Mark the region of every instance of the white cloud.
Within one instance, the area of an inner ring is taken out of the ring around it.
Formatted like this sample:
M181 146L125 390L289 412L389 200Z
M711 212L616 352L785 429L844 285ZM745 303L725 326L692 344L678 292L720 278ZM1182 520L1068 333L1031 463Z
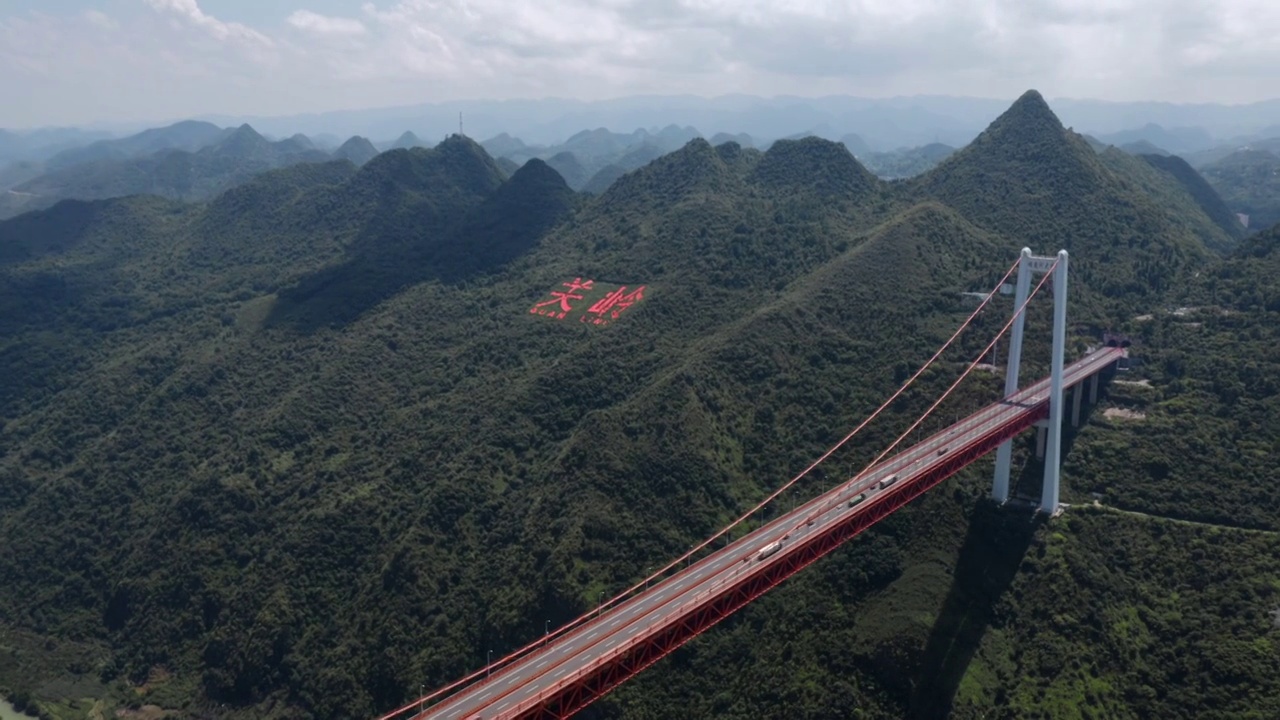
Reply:
M1179 74L1248 65L1256 70L1280 61L1280 5L1268 0L894 0L545 0L399 0L361 6L374 39L357 53L330 54L326 59L340 76L367 81L406 75L431 79L468 78L472 87L491 79L490 92L564 92L567 86L588 93L689 91L711 94L722 92L844 92L872 94L951 93L1010 95L1032 83L1050 92L1109 97L1140 95L1173 99L1188 95ZM1214 89L1223 96L1242 87L1228 82Z
M356 36L363 35L368 31L363 23L356 19L331 17L322 15L306 10L297 10L287 18L287 22L295 28L321 35L340 36Z
M854 95L946 94L1012 98L1030 86L1052 96L1189 101L1247 101L1280 94L1280 3L1270 0L647 0L373 0L343 18L301 6L252 27L209 15L196 0L145 0L111 15L90 10L71 17L45 11L0 11L0 92L12 97L35 93L47 101L24 103L35 114L43 107L79 107L83 77L97 77L99 86L116 90L80 112L177 116L206 112L277 113L355 105L387 105L461 98L558 96L597 98L640 93Z
M214 38L221 41L229 41L271 47L274 43L265 35L242 24L224 22L204 13L195 0L144 0L156 11L173 13L185 18L194 25L204 29Z
M119 29L119 24L114 20L102 12L95 10L86 10L83 14L85 19L94 25L104 30L113 31Z

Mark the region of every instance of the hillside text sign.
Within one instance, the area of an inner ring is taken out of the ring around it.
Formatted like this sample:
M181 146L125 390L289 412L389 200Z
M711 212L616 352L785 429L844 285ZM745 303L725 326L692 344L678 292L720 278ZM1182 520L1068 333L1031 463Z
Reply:
M530 314L558 321L574 322L599 327L606 326L618 320L629 308L643 300L648 289L645 285L620 285L576 277L570 281L562 283L550 291L547 297L534 304L529 310Z

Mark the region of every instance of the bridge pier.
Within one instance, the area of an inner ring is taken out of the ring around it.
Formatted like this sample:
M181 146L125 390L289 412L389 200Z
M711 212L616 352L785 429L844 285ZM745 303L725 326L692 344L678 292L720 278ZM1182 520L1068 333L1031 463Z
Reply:
M1079 383L1072 391L1072 427L1079 427L1082 401L1082 397L1085 390L1084 383Z
M1089 401L1091 406L1096 405L1097 401L1098 388L1099 384L1099 374L1094 374L1090 380L1090 394Z
M1036 460L1043 460L1045 456L1047 429L1047 425L1043 420L1035 424L1037 434L1036 439Z

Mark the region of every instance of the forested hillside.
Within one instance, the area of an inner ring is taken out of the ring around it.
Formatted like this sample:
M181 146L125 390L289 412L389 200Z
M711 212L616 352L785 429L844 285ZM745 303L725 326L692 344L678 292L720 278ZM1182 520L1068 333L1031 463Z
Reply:
M984 502L989 461L958 476L598 704L597 717L1204 717L1277 707L1274 540L1280 508L1265 481L1273 446L1276 311L1275 235L1238 242L1207 192L1150 163L1105 163L1030 92L972 143L917 180L889 185L865 170L842 145L814 138L777 142L766 152L697 139L619 178L595 197L574 193L548 163L530 159L509 177L479 145L457 135L436 147L388 150L360 167L346 160L274 170L199 205L143 196L59 205L0 223L0 548L0 690L59 718L151 703L182 716L363 718L391 708L565 622L695 543L795 473L871 411L941 343L972 308L960 293L991 288L1022 248L1072 251L1072 352L1079 352L1106 327L1131 331L1144 362L1111 387L1066 453L1066 515L1046 524ZM937 370L824 469L828 479L856 471L926 406L1004 321L991 311ZM1001 378L980 373L938 414L937 424L996 395ZM1026 373L1044 372L1048 306L1032 310ZM1039 472L1022 442L1016 459L1026 479Z
M1234 211L1248 215L1250 227L1264 229L1280 222L1280 154L1260 147L1240 150L1201 167L1201 172Z

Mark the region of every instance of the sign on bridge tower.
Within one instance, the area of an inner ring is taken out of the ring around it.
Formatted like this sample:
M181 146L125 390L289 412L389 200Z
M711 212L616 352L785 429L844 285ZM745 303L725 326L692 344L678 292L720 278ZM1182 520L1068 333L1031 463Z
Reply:
M1040 509L1050 514L1056 511L1059 503L1059 491L1063 409L1063 375L1065 350L1068 253L1063 249L1054 257L1033 257L1030 249L1024 247L1021 252L1015 294L1014 309L1023 308L1028 296L1032 274L1054 272L1051 281L1054 298L1054 315L1049 402L1050 414L1047 430L1047 445L1044 459L1045 467ZM1026 312L1025 310L1014 319L1005 386L1005 398L1018 392L1018 377ZM1008 501L1012 444L1011 439L998 446L992 496L998 503Z

